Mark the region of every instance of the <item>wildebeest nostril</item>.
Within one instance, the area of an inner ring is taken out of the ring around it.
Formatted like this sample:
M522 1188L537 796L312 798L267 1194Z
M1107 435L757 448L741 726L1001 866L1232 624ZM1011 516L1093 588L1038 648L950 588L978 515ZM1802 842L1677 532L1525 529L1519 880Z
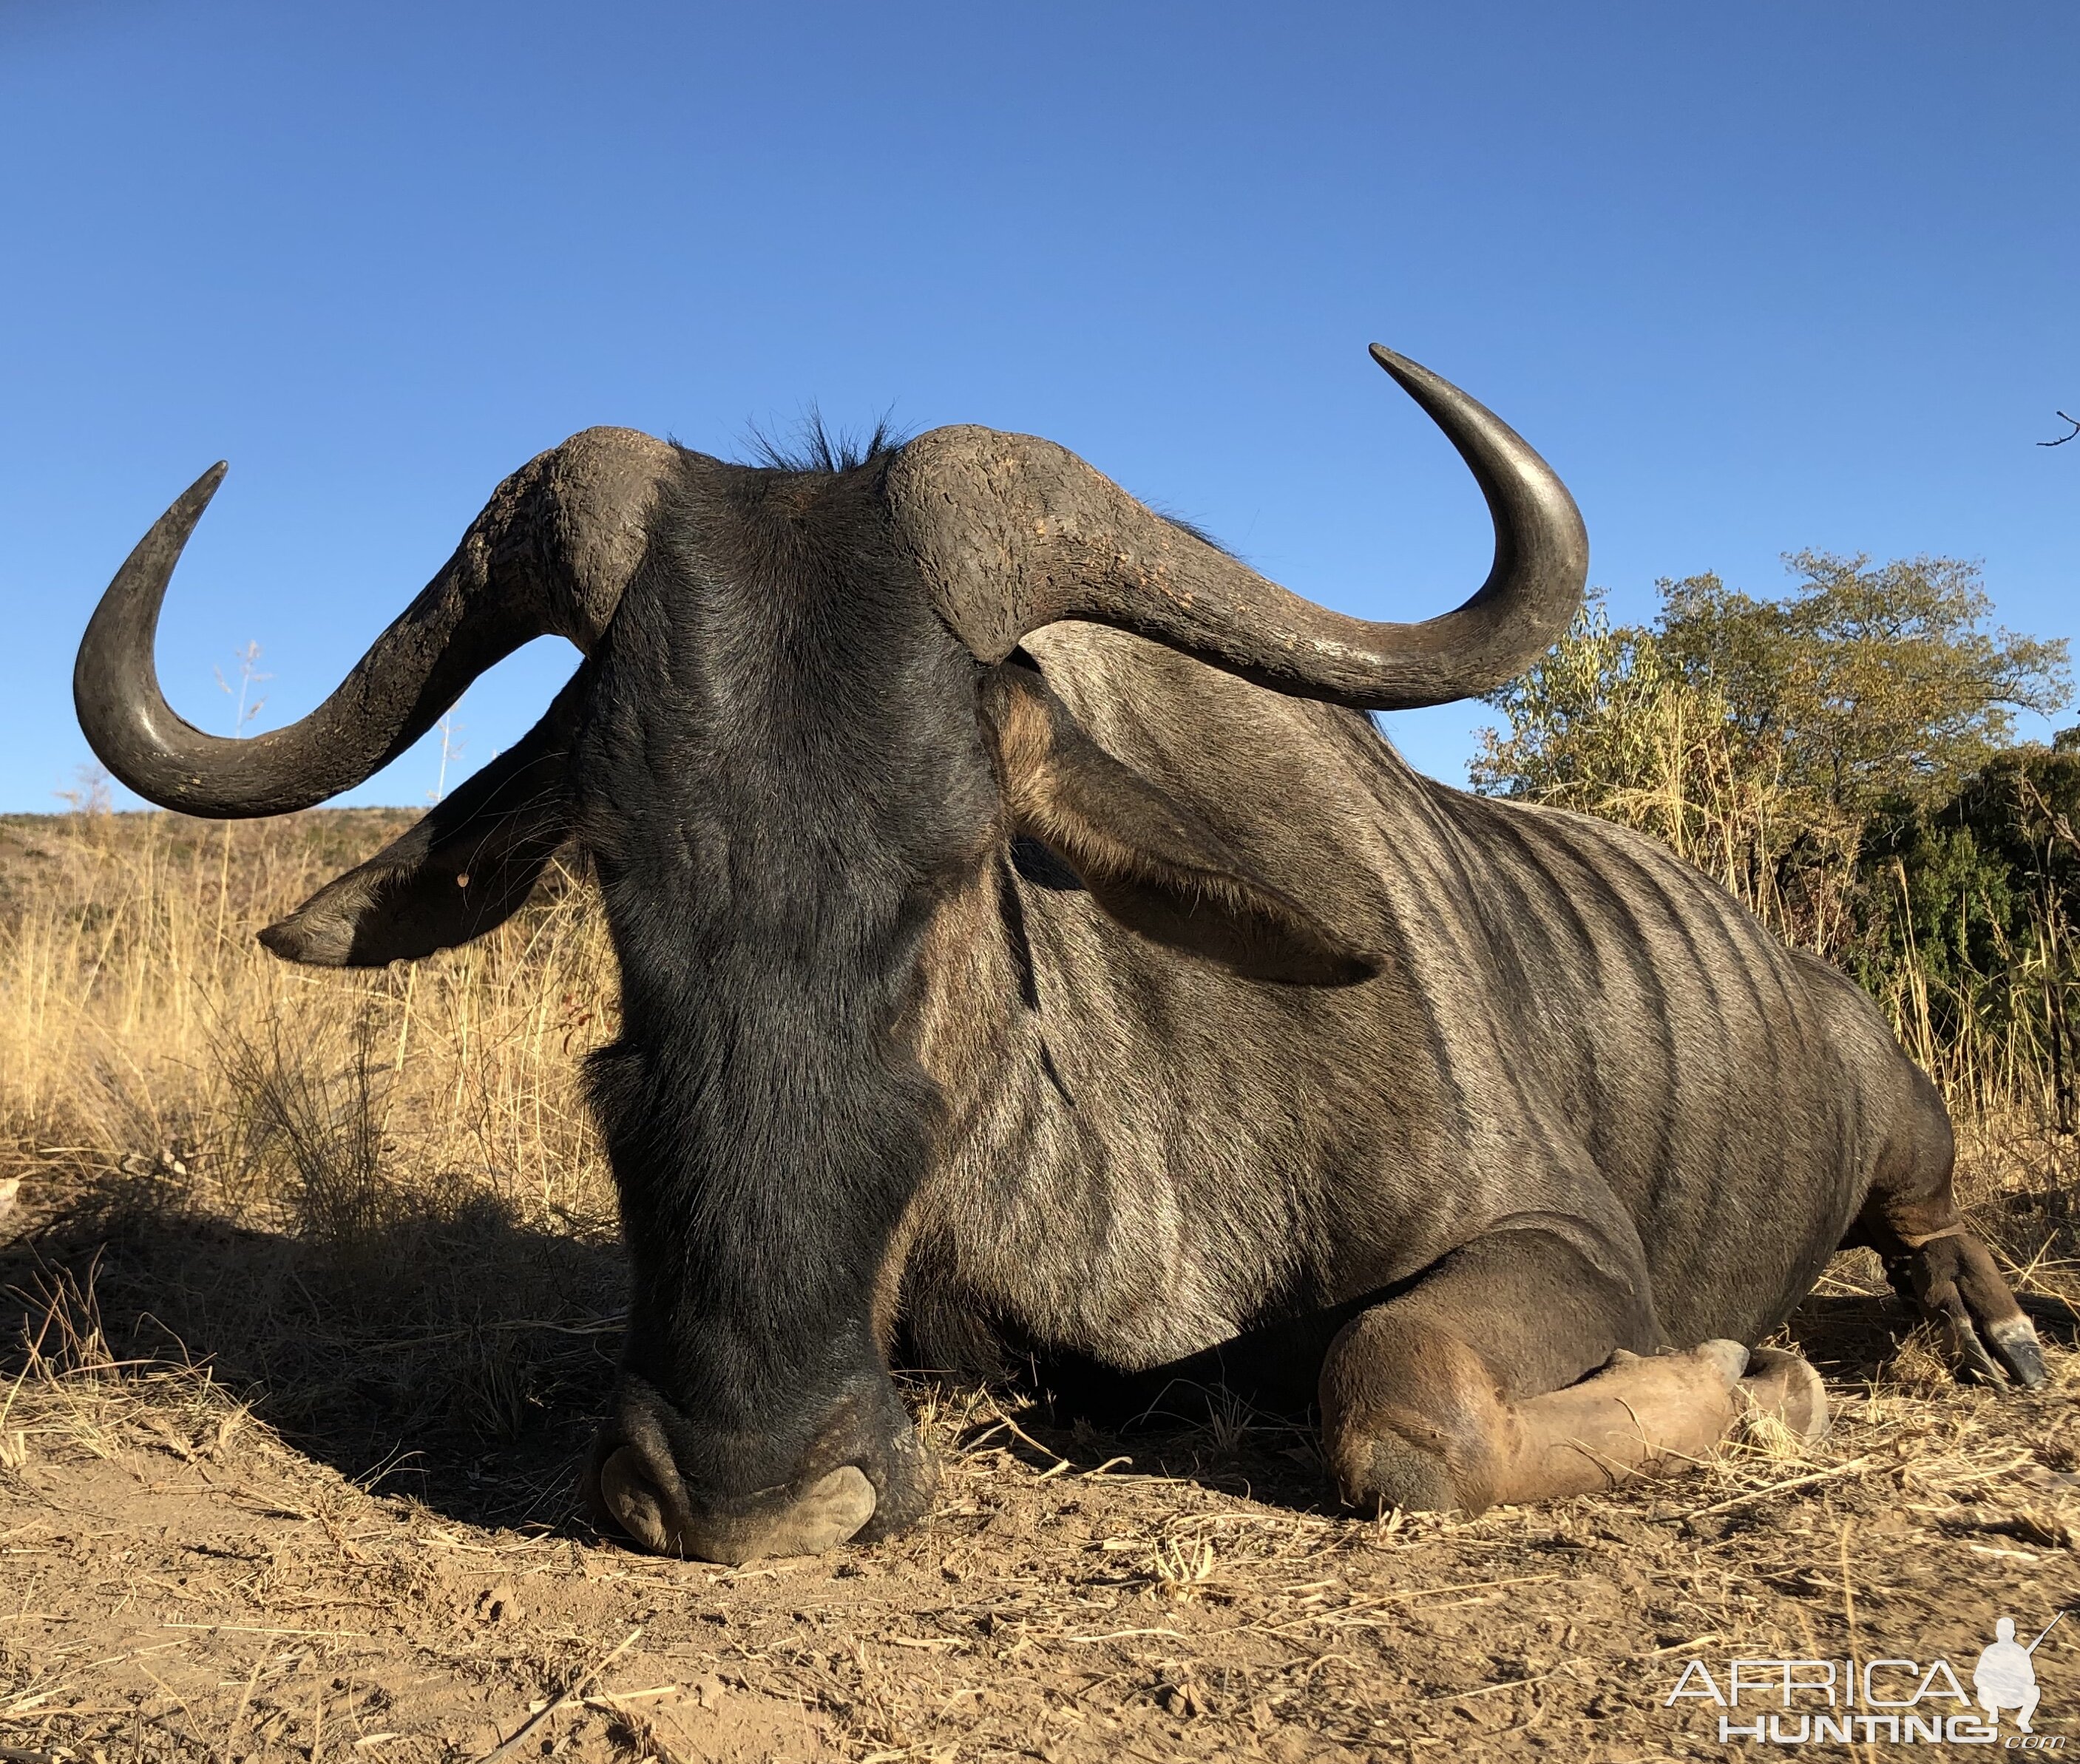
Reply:
M637 1546L660 1554L681 1555L736 1565L761 1557L820 1553L847 1540L873 1516L877 1503L876 1490L857 1466L841 1465L801 1490L777 1486L726 1502L717 1510L698 1510L680 1516L639 1448L623 1444L610 1452L598 1467L596 1485L598 1511Z
M745 1550L743 1561L760 1555L786 1555L820 1552L849 1540L873 1515L878 1502L875 1490L867 1476L855 1465L845 1464L832 1470L804 1490L796 1501L774 1517L761 1536L749 1530L742 1537L718 1538L715 1542Z
M636 1544L656 1553L671 1552L674 1546L663 1497L644 1468L640 1459L632 1449L623 1446L613 1451L599 1470L599 1496L607 1514Z

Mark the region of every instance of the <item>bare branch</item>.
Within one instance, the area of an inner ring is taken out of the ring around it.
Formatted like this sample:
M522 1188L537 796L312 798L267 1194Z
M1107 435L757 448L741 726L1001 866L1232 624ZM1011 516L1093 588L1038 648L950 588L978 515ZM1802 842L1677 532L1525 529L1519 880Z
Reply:
M2056 413L2059 418L2072 425L2070 433L2051 441L2036 442L2040 447L2054 447L2064 445L2080 437L2080 420L2060 409Z

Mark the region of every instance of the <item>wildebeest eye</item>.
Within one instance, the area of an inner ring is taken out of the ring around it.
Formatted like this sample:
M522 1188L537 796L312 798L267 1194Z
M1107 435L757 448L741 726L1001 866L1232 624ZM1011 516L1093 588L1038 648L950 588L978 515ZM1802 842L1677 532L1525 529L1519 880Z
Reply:
M1022 881L1054 891L1083 891L1084 886L1080 876L1042 840L1021 833L1013 839L1010 854L1013 867Z

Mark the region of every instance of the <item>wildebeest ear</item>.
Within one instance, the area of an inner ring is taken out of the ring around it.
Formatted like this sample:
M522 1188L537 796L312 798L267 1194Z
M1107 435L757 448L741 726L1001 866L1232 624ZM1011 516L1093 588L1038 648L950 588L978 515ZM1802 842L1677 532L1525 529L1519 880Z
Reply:
M420 957L470 941L500 924L521 907L570 828L569 751L583 668L529 734L462 785L408 832L374 857L326 885L287 918L258 933L262 945L284 959L327 966L370 967Z
M1378 964L1340 939L1292 897L1252 874L1197 815L1092 742L1034 669L1013 662L994 668L984 679L981 702L993 740L999 778L1015 830L1046 845L1067 864L1099 905L1112 917L1152 940L1219 962L1249 978L1294 984L1340 987L1369 978Z

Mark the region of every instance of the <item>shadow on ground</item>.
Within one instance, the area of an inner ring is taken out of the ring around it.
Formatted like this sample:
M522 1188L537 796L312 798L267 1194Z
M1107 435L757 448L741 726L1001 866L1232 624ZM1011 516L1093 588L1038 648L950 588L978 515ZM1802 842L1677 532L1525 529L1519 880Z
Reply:
M623 1299L621 1250L613 1239L530 1227L482 1191L400 1213L338 1243L230 1223L149 1179L115 1174L87 1178L34 1230L0 1248L0 1368L11 1380L56 1305L71 1309L73 1329L99 1335L112 1360L197 1364L290 1445L368 1489L410 1494L445 1516L475 1524L568 1523L578 1464L598 1418L619 1354Z
M293 1448L369 1490L405 1494L459 1523L585 1531L575 1505L577 1472L602 1413L619 1355L625 1288L620 1245L604 1230L550 1230L526 1223L482 1189L432 1198L341 1242L229 1223L151 1173L82 1175L35 1230L0 1247L0 1374L11 1379L57 1299L86 1306L111 1360L198 1364ZM1285 1389L1272 1389L1209 1354L1153 1374L1122 1380L1084 1363L1033 1364L1004 1390L915 1374L905 1381L920 1405L964 1405L975 1418L953 1441L956 1451L994 1435L1042 1472L1126 1468L1306 1513L1336 1510L1317 1446L1301 1343ZM1889 1374L1919 1322L1864 1259L1841 1259L1786 1330L1838 1390L1867 1385ZM2044 1242L2066 1196L2024 1192L1987 1198L1977 1210L1990 1235ZM2080 1316L2061 1299L2024 1297L2040 1332L2061 1347L2080 1347Z
M576 1503L578 1472L604 1408L620 1351L625 1289L621 1246L603 1230L555 1230L527 1224L482 1189L433 1198L338 1241L233 1223L151 1171L77 1175L61 1198L48 1183L40 1221L0 1249L0 1376L12 1381L56 1308L111 1361L196 1364L293 1448L370 1491L408 1494L445 1519L478 1526L526 1526L590 1535ZM1037 1467L1087 1471L1109 1463L1308 1511L1332 1506L1304 1403L1289 1414L1252 1406L1189 1366L1179 1376L1119 1385L1100 1402L1084 1383L1034 1374L988 1393L967 1381L910 1373L902 1380L919 1406L970 1407L979 1418L951 1442L955 1451L993 1431Z

